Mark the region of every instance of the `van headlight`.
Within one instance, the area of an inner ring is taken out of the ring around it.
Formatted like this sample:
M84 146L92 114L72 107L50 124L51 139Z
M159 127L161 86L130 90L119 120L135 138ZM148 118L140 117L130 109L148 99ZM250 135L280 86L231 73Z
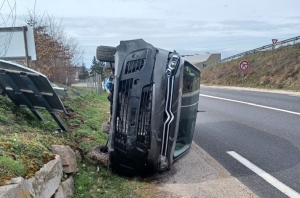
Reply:
M180 58L178 55L174 54L173 54L170 59L169 61L168 68L172 70L176 69L177 66L179 62Z

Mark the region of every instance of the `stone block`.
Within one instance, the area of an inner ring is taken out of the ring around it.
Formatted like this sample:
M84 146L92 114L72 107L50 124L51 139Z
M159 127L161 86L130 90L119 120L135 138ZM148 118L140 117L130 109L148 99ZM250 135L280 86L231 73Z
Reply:
M64 172L67 173L72 173L76 171L77 169L77 165L75 152L68 146L60 145L51 145L51 147L52 153L53 153L60 156L62 161L63 169Z
M8 184L0 187L0 198L4 197L7 198L30 198L30 191L26 182L22 177L17 177L19 178L15 178L5 184Z
M74 182L73 177L71 177L69 178L60 184L60 185L56 193L55 194L54 198L71 198L73 196L75 188L74 186Z
M61 159L59 155L56 155L55 159L49 162L43 166L40 170L35 173L35 176L27 180L26 181L26 182L28 186L32 197L45 198L49 198L55 193L58 188L60 184L61 180L63 174L62 169Z

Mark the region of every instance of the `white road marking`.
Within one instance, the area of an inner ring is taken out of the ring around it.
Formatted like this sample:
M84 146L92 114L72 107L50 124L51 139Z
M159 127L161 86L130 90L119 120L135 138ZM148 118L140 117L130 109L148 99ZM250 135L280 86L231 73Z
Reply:
M300 95L295 95L291 94L288 96L296 97L300 97Z
M300 194L286 185L281 182L280 181L269 174L255 165L245 158L240 155L234 151L227 151L227 153L244 165L252 171L256 173L257 175L261 177L270 184L272 185L283 193L289 197L296 198L300 198Z
M287 91L279 90L273 90L261 89L253 88L237 87L220 86L208 86L200 85L200 87L208 88L221 89L237 90L244 91L260 92L269 93L288 94L295 95L296 95L300 96L300 92Z
M274 110L283 112L297 115L300 115L300 113L299 112L295 112L287 110L277 108L261 105L256 104L252 103L245 102L231 99L224 98L212 96L203 94L199 94L200 96L212 98L217 99L228 101L244 104L245 104L258 107Z

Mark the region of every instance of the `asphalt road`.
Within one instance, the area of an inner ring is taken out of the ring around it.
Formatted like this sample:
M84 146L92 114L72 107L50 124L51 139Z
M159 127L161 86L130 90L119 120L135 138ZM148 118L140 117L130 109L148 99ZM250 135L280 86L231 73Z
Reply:
M287 94L245 90L241 90L206 87L201 87L200 93L199 107L200 113L198 114L197 123L194 136L194 142L197 144L209 154L234 176L260 197L269 197L273 198L282 197L300 197L300 94Z

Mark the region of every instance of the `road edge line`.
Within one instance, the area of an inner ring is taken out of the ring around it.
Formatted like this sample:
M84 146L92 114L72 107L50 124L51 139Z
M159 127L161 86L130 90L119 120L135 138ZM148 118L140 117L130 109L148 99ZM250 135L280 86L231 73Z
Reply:
M234 151L227 151L227 153L242 164L255 173L262 178L267 182L279 190L286 195L293 198L300 198L300 194L294 190L277 179L263 170L258 167L245 158Z

